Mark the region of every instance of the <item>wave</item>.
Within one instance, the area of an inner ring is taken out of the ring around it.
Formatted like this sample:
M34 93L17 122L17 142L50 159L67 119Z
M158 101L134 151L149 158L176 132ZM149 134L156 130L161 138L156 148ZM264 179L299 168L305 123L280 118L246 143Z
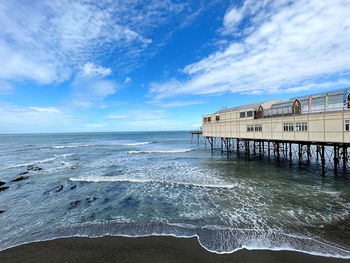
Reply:
M84 177L72 178L68 179L72 181L85 182L114 182L135 183L152 183L170 185L180 186L191 187L214 188L218 188L231 189L237 186L237 184L229 184L225 185L215 184L202 184L196 183L182 182L164 181L151 179L131 178L124 178L109 176L86 176Z
M103 144L88 144L70 145L63 145L51 146L43 148L42 148L43 150L54 149L58 149L75 148L79 148L92 147L111 146L134 146L145 145L154 143L154 141L147 141L145 142L126 143L113 143L107 144L109 143Z
M52 146L44 148L43 148L44 150L51 149L62 149L71 148L75 148L90 147L94 145L59 145L57 146Z
M127 146L134 146L145 145L154 143L154 141L146 141L148 142L143 142L129 143L120 144L118 145Z
M8 169L24 167L34 165L41 163L44 163L56 160L56 159L68 157L74 155L72 154L64 154L60 155L57 155L53 157L45 159L34 161L26 163L19 164L7 167L8 168L1 169L4 170Z
M186 149L168 150L142 150L132 151L128 151L128 154L151 154L155 153L164 154L184 153L193 151L195 149L193 148L191 149Z
M133 223L95 222L93 223L89 222L74 226L68 226L46 233L41 232L36 235L31 236L30 240L21 240L4 243L0 246L0 251L13 247L25 244L62 238L80 237L97 238L108 236L114 236L134 238L154 236L164 237L169 236L179 238L196 238L200 246L209 252L219 254L230 254L242 249L253 250L288 251L294 251L311 255L344 259L350 259L350 251L335 245L329 244L323 241L307 237L303 235L297 235L292 237L285 233L278 231L268 231L270 232L255 230L247 231L243 229L228 229L221 231L204 229L200 227L192 228L188 228L185 226L177 226L167 223L151 223L145 224Z

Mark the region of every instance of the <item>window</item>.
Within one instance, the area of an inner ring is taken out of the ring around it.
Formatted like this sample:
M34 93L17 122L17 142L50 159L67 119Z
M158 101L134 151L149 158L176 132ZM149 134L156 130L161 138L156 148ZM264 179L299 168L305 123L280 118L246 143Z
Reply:
M206 117L204 117L204 122L207 122L208 118Z
M345 131L350 131L350 120L345 120Z
M261 124L257 124L256 126L255 124L255 132L261 132L262 130L262 125Z
M283 131L286 132L292 132L294 129L294 123L283 123Z
M252 125L247 125L247 132L253 132L254 130L254 126Z
M208 122L211 122L211 117L208 117Z
M216 121L219 121L220 120L220 116L216 116Z
M245 112L240 112L240 118L245 118Z
M302 131L307 131L308 129L308 127L307 122L302 122Z
M247 117L252 117L253 115L253 111L247 111Z
M296 125L296 131L304 131L304 132L308 130L308 123L306 122L297 122Z

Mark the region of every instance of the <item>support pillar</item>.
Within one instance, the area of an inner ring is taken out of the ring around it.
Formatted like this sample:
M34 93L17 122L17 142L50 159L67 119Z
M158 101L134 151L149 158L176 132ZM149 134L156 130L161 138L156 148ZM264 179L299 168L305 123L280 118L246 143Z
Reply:
M337 174L338 166L338 156L337 147L338 146L334 145L334 149L333 153L334 157L334 173Z
M325 176L325 147L324 145L320 146L322 147L321 150L321 155L322 171L322 176Z
M261 141L259 141L259 157L261 160L262 156L261 143Z
M240 156L240 152L239 145L240 140L237 138L236 143L237 143L236 147L237 145L237 152L238 158Z
M308 144L307 147L307 163L310 164L310 144Z
M292 143L289 143L289 159L291 165L292 163Z
M247 140L245 141L246 151L246 157L249 162L250 159L250 145L248 144L250 144L249 140Z
M254 139L253 148L253 154L255 157L256 153L256 142Z
M298 162L300 166L302 159L302 144L299 143L298 146L298 152L299 162Z
M278 165L280 164L280 145L278 141L276 144L277 159Z
M346 168L347 156L347 148L344 144L343 149L343 174L347 173L346 172Z
M268 158L270 161L270 141L268 141Z

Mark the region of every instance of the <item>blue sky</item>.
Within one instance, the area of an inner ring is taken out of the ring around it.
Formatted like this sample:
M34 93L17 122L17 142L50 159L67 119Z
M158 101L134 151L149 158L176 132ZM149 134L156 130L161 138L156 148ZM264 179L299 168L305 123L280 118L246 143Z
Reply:
M260 1L247 0L235 1L181 1L177 0L121 1L34 1L0 0L0 133L46 132L123 131L163 130L185 130L199 128L202 114L211 113L221 108L272 99L287 99L311 93L342 88L350 86L350 0L321 1L317 0L274 1L270 0Z

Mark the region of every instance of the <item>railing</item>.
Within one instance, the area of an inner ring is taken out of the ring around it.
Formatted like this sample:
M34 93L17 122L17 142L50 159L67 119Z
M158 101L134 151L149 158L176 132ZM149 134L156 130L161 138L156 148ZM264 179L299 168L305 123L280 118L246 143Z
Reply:
M255 119L262 118L267 118L279 116L299 115L312 114L320 113L333 112L346 111L350 111L350 109L345 105L342 107L325 107L314 109L310 109L304 110L302 109L300 113L293 113L293 107L291 106L272 109L268 109L263 111L263 114L259 114L257 110L255 113Z

